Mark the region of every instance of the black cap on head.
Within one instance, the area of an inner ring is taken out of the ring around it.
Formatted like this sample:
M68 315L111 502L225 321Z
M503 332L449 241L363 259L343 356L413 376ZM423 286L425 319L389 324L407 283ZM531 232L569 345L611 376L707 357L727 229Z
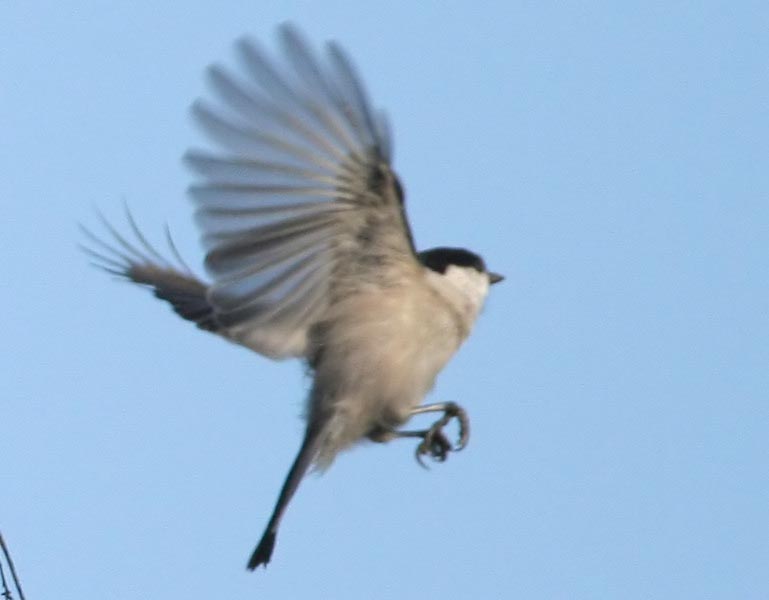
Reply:
M484 260L478 255L466 249L461 248L439 247L424 251L419 253L418 257L424 266L438 273L444 274L449 265L455 265L461 267L468 267L476 269L479 273L488 273ZM502 280L502 276L495 273L489 273L490 284L496 283Z
M470 267L474 268L480 272L486 272L486 267L482 258L473 252L461 248L439 247L428 250L419 253L419 259L425 266L436 272L443 274L449 265L454 265L462 267Z

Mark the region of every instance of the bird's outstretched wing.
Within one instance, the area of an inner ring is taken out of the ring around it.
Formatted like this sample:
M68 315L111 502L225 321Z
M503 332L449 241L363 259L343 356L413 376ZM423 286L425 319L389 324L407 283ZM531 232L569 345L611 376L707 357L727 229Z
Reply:
M236 44L243 68L240 78L217 65L208 69L217 104L199 101L192 107L195 117L209 137L223 149L222 154L191 150L184 159L202 179L190 188L206 253L205 266L213 281L206 295L217 323L237 342L273 358L305 355L308 331L351 282L382 282L392 271L418 265L403 205L403 193L390 164L391 142L384 115L372 111L361 83L347 57L337 45L329 42L323 55L316 57L294 28L284 25L280 30L281 62L269 60L253 41L245 39Z

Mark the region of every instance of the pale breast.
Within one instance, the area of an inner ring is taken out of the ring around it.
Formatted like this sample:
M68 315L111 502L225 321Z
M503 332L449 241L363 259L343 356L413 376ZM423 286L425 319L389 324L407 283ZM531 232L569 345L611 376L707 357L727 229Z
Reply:
M334 391L328 402L336 409L343 407L351 415L364 412L384 421L401 423L407 419L411 408L419 404L433 385L437 375L461 343L462 337L452 313L436 305L431 289L416 286L408 289L382 289L359 293L336 304L322 330L319 358L315 366L316 384Z

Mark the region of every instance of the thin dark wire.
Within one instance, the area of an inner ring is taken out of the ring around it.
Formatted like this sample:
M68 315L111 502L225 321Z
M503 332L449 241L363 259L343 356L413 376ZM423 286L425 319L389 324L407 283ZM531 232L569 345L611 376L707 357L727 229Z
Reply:
M1 596L7 600L12 600L12 595L10 591L7 586L7 582L5 576L5 574L2 562L0 562L0 581L3 590Z
M16 572L14 564L12 560L9 552L2 535L0 532L0 547L5 557L6 562L9 568L20 600L25 600L25 597L21 588L21 585Z

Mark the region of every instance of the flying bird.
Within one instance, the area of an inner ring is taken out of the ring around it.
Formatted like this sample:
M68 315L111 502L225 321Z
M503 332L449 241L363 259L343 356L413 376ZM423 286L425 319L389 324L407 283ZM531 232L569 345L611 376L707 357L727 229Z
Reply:
M488 270L482 258L469 250L449 246L417 252L405 212L404 191L392 166L391 134L384 113L373 110L349 57L332 41L317 55L293 26L286 24L279 29L281 56L273 60L252 39L242 39L236 45L241 64L239 75L218 65L210 67L207 74L216 100L194 102L193 115L218 151L190 150L184 159L199 178L190 189L205 252L205 268L210 280L204 282L185 265L169 236L170 261L149 244L128 211L131 236L122 235L104 219L111 243L83 228L86 250L103 269L148 288L199 327L272 359L300 358L307 363L313 381L306 405L304 438L283 485L266 528L246 567L251 570L270 561L282 516L309 468L327 469L339 453L363 440L383 442L402 437L418 438L417 459L427 456L440 461L466 444L469 433L467 413L457 403L420 404L444 366L468 336L491 286L503 277ZM443 415L430 428L413 431L400 429L414 415L433 412ZM453 445L442 430L455 417L459 424L459 442Z

